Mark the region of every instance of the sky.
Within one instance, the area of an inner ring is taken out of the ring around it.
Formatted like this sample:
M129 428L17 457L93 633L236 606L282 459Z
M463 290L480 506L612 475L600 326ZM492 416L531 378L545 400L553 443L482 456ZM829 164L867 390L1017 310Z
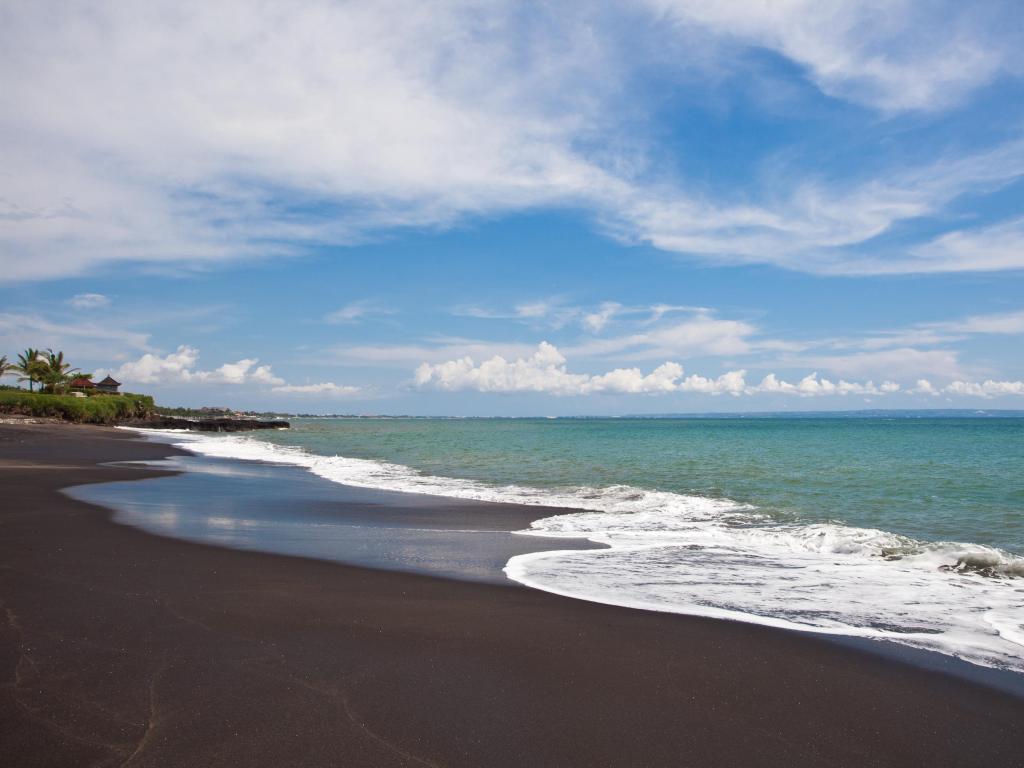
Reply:
M0 5L0 354L11 358L27 347L61 349L76 367L155 396L160 404L324 413L447 415L562 415L888 408L1024 408L1024 17L1017 2L787 0L580 2L231 2L14 2Z

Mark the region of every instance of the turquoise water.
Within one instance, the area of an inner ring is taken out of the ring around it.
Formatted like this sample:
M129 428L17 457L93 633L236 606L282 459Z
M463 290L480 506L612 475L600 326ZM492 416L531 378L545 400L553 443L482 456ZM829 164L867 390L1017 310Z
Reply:
M864 418L766 418L762 419L454 420L297 420L291 430L260 434L259 439L282 445L299 446L313 453L394 462L428 474L540 488L625 486L728 499L754 505L776 518L809 521L839 521L861 527L880 528L927 541L969 541L1024 554L1024 418Z

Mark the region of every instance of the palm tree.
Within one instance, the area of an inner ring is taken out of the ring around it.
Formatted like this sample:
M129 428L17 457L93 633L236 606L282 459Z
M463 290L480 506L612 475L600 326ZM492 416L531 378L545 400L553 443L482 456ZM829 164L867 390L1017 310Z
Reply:
M0 379L10 371L15 369L14 365L8 362L7 356L0 356Z
M63 389L65 385L78 370L71 367L70 363L65 362L63 351L55 352L49 348L43 360L46 365L46 369L43 375L43 380L51 391L56 393L58 389Z
M41 354L38 349L28 348L18 355L18 362L13 368L23 375L19 376L19 381L28 381L31 393L34 382L42 380L42 375L46 366L41 359Z

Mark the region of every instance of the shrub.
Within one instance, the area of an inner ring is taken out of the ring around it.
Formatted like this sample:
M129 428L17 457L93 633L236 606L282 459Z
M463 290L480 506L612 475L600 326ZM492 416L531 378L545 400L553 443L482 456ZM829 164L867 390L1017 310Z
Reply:
M98 397L81 398L72 396L35 393L20 391L0 390L0 413L10 413L38 417L53 417L79 423L112 424L134 418L143 418L154 410L154 402L151 396L128 393Z

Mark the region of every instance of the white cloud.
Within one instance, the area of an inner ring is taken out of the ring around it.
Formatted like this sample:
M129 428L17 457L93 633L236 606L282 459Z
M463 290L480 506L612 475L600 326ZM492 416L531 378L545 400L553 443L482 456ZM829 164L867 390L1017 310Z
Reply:
M148 352L135 361L126 363L111 373L118 380L145 384L189 381L193 374L192 370L198 358L198 349L183 345L174 352L162 357Z
M110 298L102 294L96 293L84 293L74 295L67 303L74 308L82 310L94 309L109 306L111 302Z
M326 351L333 361L353 365L397 365L406 366L424 361L439 362L455 358L468 356L483 358L499 355L507 357L528 356L534 351L536 345L516 342L499 342L457 337L438 336L426 338L425 343L337 346Z
M284 385L284 380L274 375L269 365L257 366L258 359L247 359L226 363L213 370L207 371L194 369L200 355L196 348L183 344L174 352L161 356L148 352L137 360L125 363L110 374L121 381L145 384L165 384L191 382L238 385L253 383L267 385Z
M574 395L598 393L660 393L673 391L683 372L682 367L675 363L665 363L645 376L638 368L617 369L601 375L574 374L567 371L565 357L549 342L541 342L532 356L509 361L497 355L477 365L470 356L433 365L424 362L416 371L415 379L418 386L431 386L445 390L474 389L485 392L540 392L558 395Z
M793 343L784 341L792 352L804 352L812 348L874 351L930 346L946 345L963 340L975 335L1011 335L1024 334L1024 310L974 315L951 320L918 323L911 327L892 330L876 331L860 336L812 340ZM943 364L937 373L951 375L959 375L951 365L950 352L946 351L934 356ZM878 368L887 370L894 354L886 353L876 359ZM915 364L922 362L913 351L909 356L900 351L898 357L906 357ZM848 358L843 356L839 359L848 364ZM765 349L765 342L760 342L758 347ZM810 358L808 362L813 365L816 359ZM863 362L866 358L854 358Z
M919 252L879 259L846 252L909 218L933 214L960 194L1010 182L1024 169L1020 143L869 179L824 180L799 172L782 186L794 192L739 202L691 190L685 180L649 182L644 173L664 164L619 121L623 111L645 112L628 78L652 63L637 51L653 40L620 40L621 28L643 37L662 26L635 8L584 3L545 7L507 2L412 2L338 3L236 2L64 3L42 0L6 7L0 33L5 65L0 70L0 136L6 151L0 189L1 280L45 279L74 275L111 262L187 265L213 261L294 256L312 245L361 242L382 228L449 225L464 217L550 206L588 209L618 236L718 262L757 262L816 272L857 273L1011 268L1021 265L1011 240L996 232L947 236ZM886 110L935 108L1021 64L999 9L980 14L968 4L946 4L940 14L928 3L783 2L699 3L682 0L652 0L638 6L668 17L714 47L715 73L747 51L768 48L799 64L824 92Z
M687 377L679 386L680 391L692 392L715 395L726 394L737 396L748 393L748 389L745 379L746 370L737 370L725 373L713 379L694 374Z
M683 32L706 35L709 31L725 38L771 49L805 68L809 78L827 93L887 110L935 109L962 99L967 92L993 78L1004 68L1017 66L1012 34L1003 37L995 33L1001 16L997 5L984 21L992 25L986 30L970 7L959 3L916 2L912 0L788 0L768 3L756 0L717 3L698 0L644 0L647 4L678 24ZM1004 6L1002 10L1012 15L1012 7Z
M600 332L605 326L622 308L621 304L614 302L604 302L597 311L585 315L582 321L583 326L588 330L594 333Z
M568 305L561 299L557 297L520 302L510 309L498 309L473 305L455 307L451 311L454 316L496 320L513 320L520 321L528 325L548 327L558 329L579 318L582 313L580 308Z
M257 367L253 370L249 377L253 381L264 384L276 385L283 384L283 380L272 373L271 366L265 365Z
M923 350L909 347L898 347L889 349L841 354L808 354L782 357L782 361L788 366L822 369L841 375L864 377L893 377L903 379L932 376L946 378L955 378L965 376L956 350L944 349Z
M197 348L182 344L175 352L163 356L147 353L135 361L126 363L110 373L117 379L126 382L155 385L184 383L268 387L271 392L281 394L300 394L338 396L353 396L363 391L360 387L325 382L306 384L288 384L285 380L274 374L270 365L257 365L258 359L247 359L226 363L212 370L196 370L199 354Z
M22 349L28 347L64 350L76 359L108 359L128 351L134 352L149 348L149 335L109 324L102 321L76 318L66 323L48 319L33 313L0 312L0 349Z
M826 378L820 378L815 371L794 384L779 379L773 374L769 374L755 387L749 388L748 392L791 394L803 397L830 395L876 395L893 394L901 391L901 385L891 381L885 381L876 386L872 381L861 383L841 380L834 382Z
M352 396L362 391L359 387L351 386L338 385L332 382L322 382L322 383L299 385L281 385L272 387L272 391L278 393L303 394L323 394L337 396Z
M937 215L952 201L971 192L983 192L1001 188L1024 176L1024 142L1015 140L989 150L938 159L928 165L905 169L888 169L867 180L794 178L784 182L792 191L760 206L737 206L693 201L678 191L654 193L634 187L623 193L604 220L611 232L628 241L646 241L658 248L726 264L767 263L794 270L828 275L903 274L1014 269L1020 267L1017 228L1012 226L975 238L964 237L966 244L942 245L942 237L932 245L914 246L897 252L863 253L859 248L903 221Z
M251 382L273 385L284 384L284 380L274 375L269 365L255 367L258 359L244 359L233 363L227 363L212 371L208 372L199 371L191 373L191 377L196 380L212 383L235 384L243 384Z
M877 274L935 273L1014 270L1024 269L1024 217L991 225L951 231L922 244L913 246L904 254L883 258L859 259L834 267L834 271ZM1007 182L1024 175L1024 169L1015 158L1007 168Z
M599 356L615 354L630 359L648 359L667 356L722 355L733 355L746 353L752 349L752 338L759 330L753 325L744 321L717 318L710 311L702 310L687 318L655 325L636 333L586 341L566 349L574 356Z
M1024 334L1024 310L1010 312L971 316L955 321L931 323L927 325L933 328L968 334L990 334L1007 335ZM1024 240L1022 240L1021 247L1024 253Z
M526 13L515 3L494 3L485 8L456 0L426 5L400 0L363 4L313 0L298 7L287 2L211 4L189 0L128 9L119 3L61 4L43 2L8 8L0 34L6 61L0 73L0 127L7 151L0 189L0 238L13 258L3 271L6 279L44 278L81 272L93 264L114 261L183 262L293 253L295 244L357 241L379 226L447 225L463 214L514 209L572 198L604 185L606 174L572 149L573 140L600 115L601 92L615 87L614 70L605 66L593 32L542 8ZM40 39L48 40L44 55L36 47Z
M907 391L912 394L919 394L933 396L939 396L939 392L928 379L918 379L915 384L915 386Z
M395 313L393 309L381 306L369 300L360 300L348 304L326 315L324 321L331 323L353 323L368 317L390 315Z
M747 383L745 370L732 370L713 378L692 374L684 378L684 368L676 362L666 362L646 375L638 368L618 368L603 374L572 373L568 369L566 359L556 347L543 341L530 356L509 360L499 355L477 364L470 356L435 364L423 363L415 371L415 381L418 386L450 391L469 390L496 393L541 393L560 396L579 396L597 394L649 394L694 393L713 395L751 396L761 394L806 397L839 396L888 396L900 394L945 394L989 398L1003 396L1024 395L1024 382L987 380L981 383L956 380L938 390L928 380L920 379L910 388L890 379L861 381L833 380L813 372L794 382L787 381L770 372L757 384Z
M981 397L986 399L995 397L1013 395L1024 395L1024 381L1000 381L987 380L980 382L954 381L943 389L943 393Z
M589 382L589 376L568 373L565 367L565 359L554 346L546 342L542 342L531 357L517 359L511 362L497 355L477 366L470 356L433 365L426 363L421 364L415 373L416 384L420 386L430 385L445 390L474 389L485 392L507 392L528 391L567 395L580 394Z

